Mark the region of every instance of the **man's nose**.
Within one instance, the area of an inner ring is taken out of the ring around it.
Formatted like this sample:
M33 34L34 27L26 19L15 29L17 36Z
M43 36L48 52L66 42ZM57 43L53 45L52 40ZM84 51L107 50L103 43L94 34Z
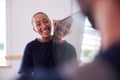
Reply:
M42 23L41 26L42 24L42 28L46 28L47 27L46 24Z

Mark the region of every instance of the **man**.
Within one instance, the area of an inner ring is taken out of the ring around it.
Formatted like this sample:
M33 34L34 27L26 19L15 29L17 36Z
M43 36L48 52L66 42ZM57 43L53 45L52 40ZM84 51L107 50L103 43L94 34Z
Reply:
M23 57L21 65L19 72L20 75L23 76L31 75L35 74L36 71L34 71L38 68L44 68L46 69L55 67L55 65L53 57L53 50L51 46L52 46L52 41L51 30L52 26L51 28L51 22L49 18L45 13L41 12L37 12L32 18L32 21L33 29L39 36L39 38L37 38L29 42L26 46L26 48L25 48Z

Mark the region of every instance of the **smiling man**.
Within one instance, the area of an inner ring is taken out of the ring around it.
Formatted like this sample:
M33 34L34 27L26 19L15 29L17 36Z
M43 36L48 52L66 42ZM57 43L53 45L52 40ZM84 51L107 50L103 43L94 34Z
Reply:
M42 12L39 12L35 14L32 19L33 29L37 34L38 32L39 38L37 38L34 40L28 43L24 51L23 59L22 60L21 67L19 71L19 75L20 74L23 76L29 75L33 75L35 70L38 68L46 68L46 69L54 67L54 62L52 54L53 51L51 50L53 50L51 46L52 46L51 28L51 22L49 18L46 14Z

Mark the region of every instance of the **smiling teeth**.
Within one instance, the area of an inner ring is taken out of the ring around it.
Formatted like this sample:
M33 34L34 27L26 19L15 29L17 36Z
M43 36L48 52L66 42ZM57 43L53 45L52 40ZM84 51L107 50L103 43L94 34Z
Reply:
M48 33L50 31L48 30L44 30L43 33Z

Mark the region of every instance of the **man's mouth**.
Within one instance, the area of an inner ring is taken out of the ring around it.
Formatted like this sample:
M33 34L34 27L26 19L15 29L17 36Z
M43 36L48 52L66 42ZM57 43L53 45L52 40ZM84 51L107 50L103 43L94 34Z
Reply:
M49 29L46 29L42 31L43 34L47 34L51 32L50 31Z

